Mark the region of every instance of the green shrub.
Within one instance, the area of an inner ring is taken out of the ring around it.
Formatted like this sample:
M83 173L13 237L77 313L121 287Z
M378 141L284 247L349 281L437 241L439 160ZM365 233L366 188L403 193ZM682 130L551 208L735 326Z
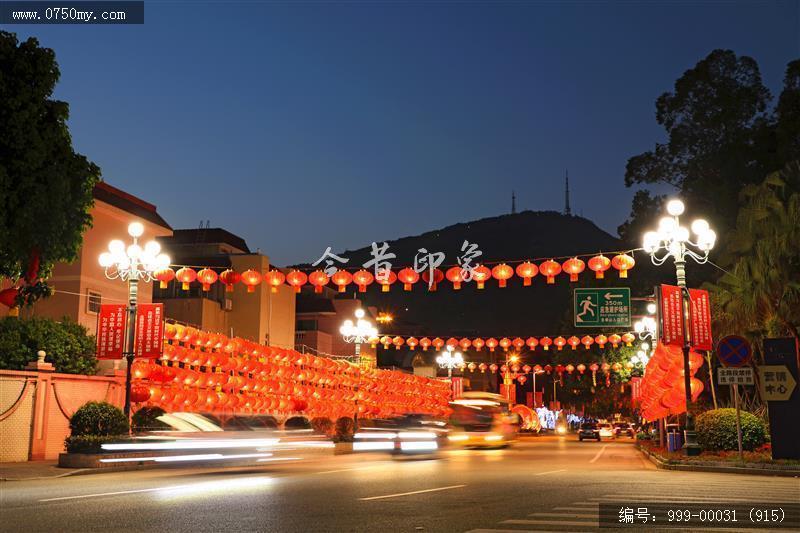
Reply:
M73 374L95 374L97 370L97 361L95 357L95 338L87 333L86 328L66 318L60 322L51 319L35 317L26 320L14 317L2 317L0 321L0 369L23 370L27 363L37 360L37 352L42 349L47 353L46 360L54 365L57 372Z
M636 440L652 440L653 436L649 433L642 432L638 432L636 435Z
M89 435L96 436L119 435L128 434L129 430L129 426L128 421L123 412L117 407L105 402L88 402L82 406L72 415L70 422L71 436L80 436Z
M334 439L338 442L349 442L353 440L354 428L354 422L352 418L346 417L342 417L336 420Z
M731 408L724 408L708 411L699 415L696 419L696 427L698 442L704 450L715 451L738 450L736 424L736 410ZM766 442L766 426L760 418L746 411L741 411L742 444L744 450L753 450Z
M132 427L135 432L169 429L172 427L158 419L158 417L164 415L165 411L159 407L151 406L138 409L132 416Z
M128 436L126 435L105 435L101 436L95 435L78 435L65 438L65 446L68 453L102 453L102 444L112 442L118 442Z
M316 417L311 420L311 425L313 430L317 433L324 434L330 437L333 435L334 424L329 418L323 417Z

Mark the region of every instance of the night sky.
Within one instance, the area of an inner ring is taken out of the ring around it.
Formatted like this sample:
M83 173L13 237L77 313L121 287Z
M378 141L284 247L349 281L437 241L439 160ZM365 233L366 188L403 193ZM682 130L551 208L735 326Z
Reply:
M197 227L201 220L237 233L280 265L316 260L327 246L342 250L510 211L511 189L516 191L518 209L562 209L565 167L569 169L573 209L613 234L629 212L632 192L623 186L626 159L663 140L663 131L655 122L654 101L687 69L717 47L756 58L767 86L777 94L786 63L800 54L800 10L798 2L671 2L662 4L602 3L356 3L188 2L147 2L144 26L8 26L22 38L32 35L56 51L62 74L56 96L71 103L70 127L76 149L100 165L108 182L152 202L174 228Z

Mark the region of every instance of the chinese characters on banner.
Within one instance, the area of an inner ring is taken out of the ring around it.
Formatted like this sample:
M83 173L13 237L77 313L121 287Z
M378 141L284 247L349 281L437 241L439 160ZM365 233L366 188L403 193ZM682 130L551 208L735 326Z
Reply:
M125 336L125 328L127 313L125 304L102 304L98 315L97 330L97 359L121 359L123 355Z
M668 285L661 285L661 296L660 309L662 340L665 345L670 345L683 347L684 337L682 315L682 296L680 287Z
M691 337L693 347L700 350L713 350L713 345L711 327L711 316L709 294L707 290L693 289L689 289L689 293L691 302Z
M163 304L140 304L137 306L136 319L136 327L134 347L135 358L158 358L162 355L164 341L163 340L164 329L163 318Z

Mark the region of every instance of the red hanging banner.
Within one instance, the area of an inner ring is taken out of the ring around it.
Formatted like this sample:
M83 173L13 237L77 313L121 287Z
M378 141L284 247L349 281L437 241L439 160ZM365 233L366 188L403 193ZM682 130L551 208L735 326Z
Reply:
M164 341L163 304L159 304L147 303L149 304L138 304L136 315L136 327L134 347L135 357L139 358L158 359L162 354Z
M684 343L684 336L682 316L682 297L681 288L677 286L665 285L661 285L660 290L660 309L661 337L664 344L682 347Z
M96 355L97 359L110 360L123 358L125 334L125 329L127 313L125 304L101 304L97 320L97 346Z
M713 350L713 342L711 328L711 314L709 294L707 290L695 289L689 289L691 304L691 338L693 347L700 350Z

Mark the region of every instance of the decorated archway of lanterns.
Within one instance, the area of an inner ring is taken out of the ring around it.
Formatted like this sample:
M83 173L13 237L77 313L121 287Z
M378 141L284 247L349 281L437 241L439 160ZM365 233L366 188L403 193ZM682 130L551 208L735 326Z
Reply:
M439 284L446 280L450 282L454 290L460 290L465 282L462 266L453 266L445 270L437 268L430 272L426 270L421 274L411 267L393 270L378 278L370 271L363 268L352 272L346 269L339 269L330 276L323 270L309 271L294 269L287 273L274 269L264 272L250 269L240 273L230 269L219 272L211 268L191 265L173 265L177 270L171 267L155 271L154 278L160 282L160 287L165 288L173 281L180 283L183 290L189 290L192 283L199 283L204 291L209 291L213 284L222 282L227 292L233 292L237 284L245 285L247 292L254 292L256 287L262 283L268 284L273 292L283 285L288 285L298 292L307 284L314 287L315 292L320 292L328 285L336 286L339 292L345 292L351 284L356 286L359 292L366 292L367 288L374 284L380 285L383 292L388 292L395 283L402 283L404 291L410 291L421 280L430 292L436 291ZM626 278L630 270L634 268L635 262L631 252L620 252L610 258L602 254L590 256L574 256L562 262L550 258L537 264L529 260L479 264L472 270L472 279L478 289L483 289L489 280L495 280L500 288L507 287L508 281L516 277L521 279L523 286L530 286L539 274L545 279L547 284L553 284L559 275L568 275L571 282L576 282L587 268L594 273L597 279L602 279L611 267L618 272L620 278ZM581 257L590 257L585 262Z
M640 401L643 417L649 420L656 420L671 415L676 415L686 412L686 389L684 380L683 353L681 348L664 344L659 342L645 368L645 374L641 384L640 395ZM694 376L704 362L703 356L692 349L689 354L689 365L691 374L690 385L691 398L694 403L704 389L703 382Z
M166 342L161 360L136 360L133 365L132 401L142 406L157 406L169 411L216 413L302 415L308 417L352 417L357 410L360 417L380 417L411 413L418 413L442 416L448 412L449 388L447 383L390 370L365 370L350 362L300 353L294 350L277 348L175 324L167 324L165 330Z

